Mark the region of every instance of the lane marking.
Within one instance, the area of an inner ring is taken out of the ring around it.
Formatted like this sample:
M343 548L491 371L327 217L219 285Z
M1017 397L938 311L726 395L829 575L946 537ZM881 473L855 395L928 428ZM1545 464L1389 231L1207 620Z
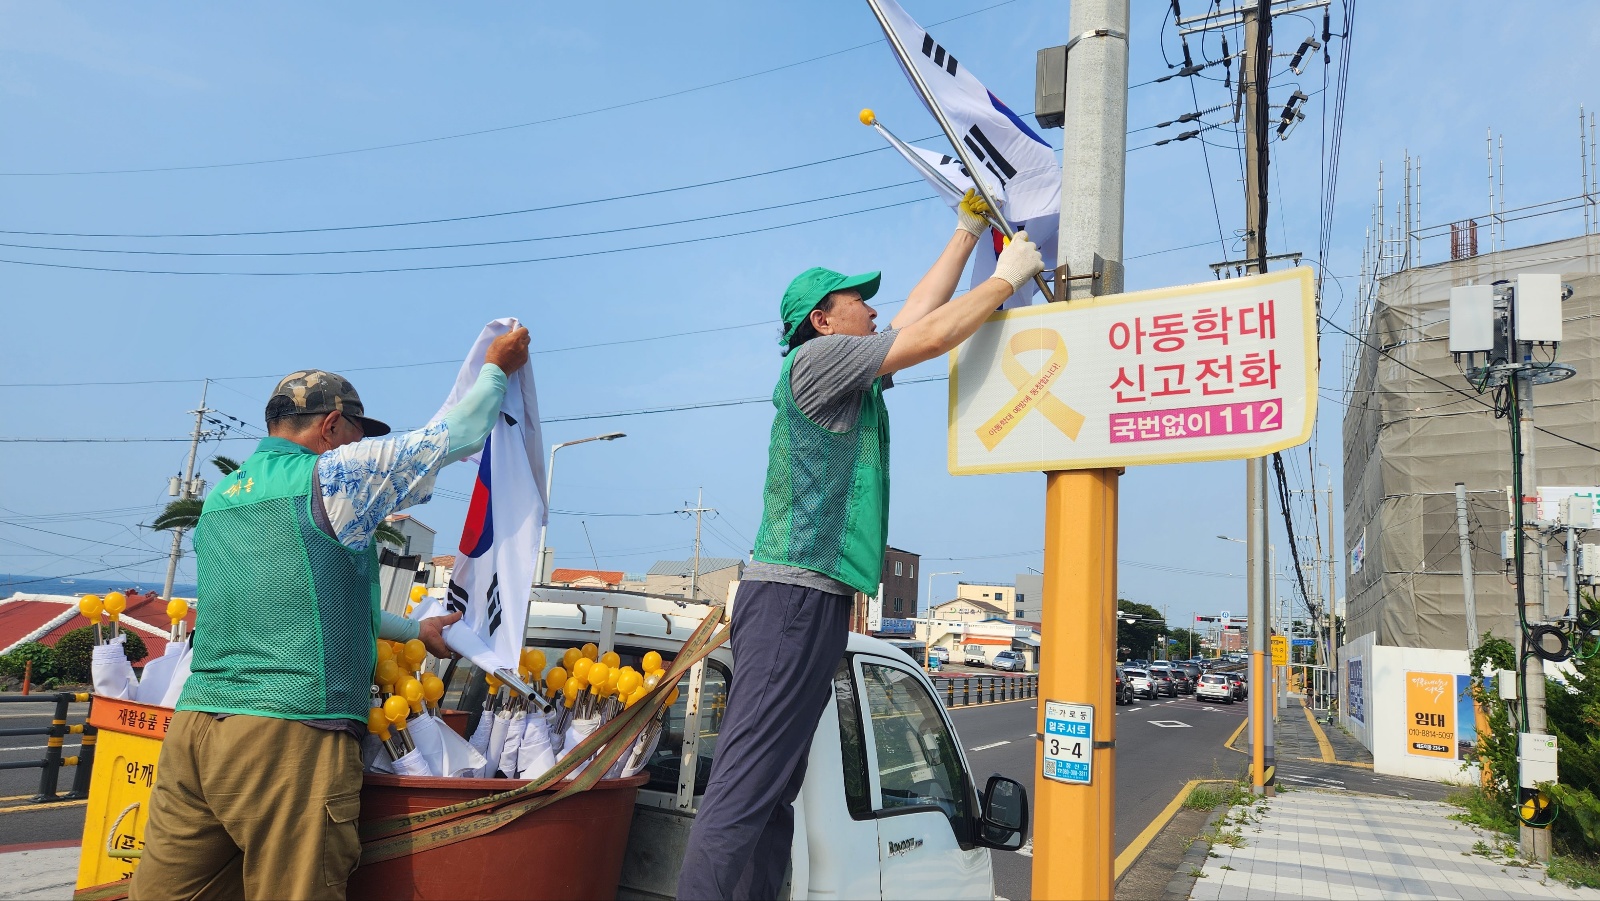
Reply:
M1300 697L1300 702L1302 710L1318 744L1322 762L1330 763L1336 761L1336 756L1326 735L1318 724L1305 703L1304 697Z
M1249 721L1247 717L1243 717L1238 727L1230 737L1224 744L1224 748L1243 754L1248 753L1235 747L1234 744L1241 735Z
M1031 836L1015 853L1016 853L1022 856L1033 857L1033 840Z
M974 752L986 750L1009 744L1009 740L1004 740L975 747L969 748L969 752Z
M1181 721L1173 720L1149 720L1148 722L1152 725L1163 728L1191 728L1190 724Z
M83 806L87 804L87 799L80 800L24 805L0 808L0 815L22 812L29 812Z
M1172 800L1121 853L1116 856L1114 866L1114 881L1121 878L1126 871L1179 810L1193 788L1202 783L1226 783L1232 780L1210 779L1193 779L1185 783Z

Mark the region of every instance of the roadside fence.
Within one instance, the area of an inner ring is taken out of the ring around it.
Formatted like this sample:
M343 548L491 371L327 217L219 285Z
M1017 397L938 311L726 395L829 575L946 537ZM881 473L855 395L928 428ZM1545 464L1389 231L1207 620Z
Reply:
M53 695L40 693L25 695L0 694L0 704L27 704L54 703L53 715L49 726L0 727L0 737L46 736L47 740L43 758L30 760L0 762L0 770L41 769L38 793L29 800L34 803L87 799L97 730L85 723L69 725L67 719L71 704L89 704L89 693L60 692ZM71 789L65 796L58 794L61 767L76 767ZM63 756L65 737L70 734L82 734L80 753L75 756Z
M934 674L932 678L939 696L947 708L951 708L1019 700L1038 697L1038 674L1002 675L975 674L969 675L952 675Z

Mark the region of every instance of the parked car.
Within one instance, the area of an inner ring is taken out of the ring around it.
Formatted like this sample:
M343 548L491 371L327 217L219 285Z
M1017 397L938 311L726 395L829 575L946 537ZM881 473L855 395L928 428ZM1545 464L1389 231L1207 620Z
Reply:
M1126 677L1123 668L1117 667L1113 670L1115 704L1120 705L1130 704L1133 700L1133 689L1131 681Z
M966 666L977 667L984 667L989 665L989 661L985 653L982 645L970 644L963 647L963 662Z
M929 650L928 655L930 660L935 660L942 665L947 665L950 661L950 653L947 648L940 646L932 646Z
M1227 674L1213 673L1200 676L1195 691L1195 699L1199 701L1218 700L1226 704L1232 704L1234 700L1234 693L1231 678Z
M1153 664L1147 670L1149 676L1155 682L1158 692L1175 698L1177 694L1177 689L1172 677L1172 672L1170 668L1160 664Z
M1021 652L1006 650L998 652L992 662L992 666L997 670L1012 672L1025 672L1027 668L1026 658Z
M1146 669L1125 667L1123 672L1132 692L1154 700L1160 691L1159 682L1152 677Z

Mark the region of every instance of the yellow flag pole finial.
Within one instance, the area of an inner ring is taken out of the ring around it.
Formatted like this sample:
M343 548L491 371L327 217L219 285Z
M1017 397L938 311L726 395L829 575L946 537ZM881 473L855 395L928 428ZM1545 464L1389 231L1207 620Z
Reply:
M864 125L869 127L877 123L876 117L874 111L869 108L865 108L860 111L858 118L860 122Z

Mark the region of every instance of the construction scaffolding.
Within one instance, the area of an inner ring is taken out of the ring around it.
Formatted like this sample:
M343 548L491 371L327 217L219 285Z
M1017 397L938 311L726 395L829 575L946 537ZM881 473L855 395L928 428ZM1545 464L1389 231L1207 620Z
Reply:
M1351 340L1346 354L1344 449L1345 566L1348 577L1344 632L1350 639L1374 632L1379 645L1464 649L1467 643L1454 484L1465 482L1478 629L1506 638L1516 636L1515 591L1501 556L1501 532L1509 527L1510 458L1506 423L1496 420L1488 398L1477 396L1448 351L1450 289L1454 286L1491 283L1526 273L1558 273L1576 292L1563 306L1564 332L1559 361L1577 367L1578 377L1538 390L1537 483L1541 486L1600 486L1600 367L1600 236L1590 233L1554 242L1475 255L1424 266L1413 265L1422 238L1450 230L1415 228L1413 217L1401 215L1401 226L1387 228L1377 219L1380 240L1371 242L1352 330L1361 337ZM1495 210L1492 246L1504 240L1505 210ZM1549 595L1565 599L1565 585L1556 575L1547 576ZM1550 548L1551 572L1565 572L1562 549ZM1421 201L1407 190L1406 206ZM1588 199L1563 209L1589 208ZM1540 596L1530 584L1530 600Z

